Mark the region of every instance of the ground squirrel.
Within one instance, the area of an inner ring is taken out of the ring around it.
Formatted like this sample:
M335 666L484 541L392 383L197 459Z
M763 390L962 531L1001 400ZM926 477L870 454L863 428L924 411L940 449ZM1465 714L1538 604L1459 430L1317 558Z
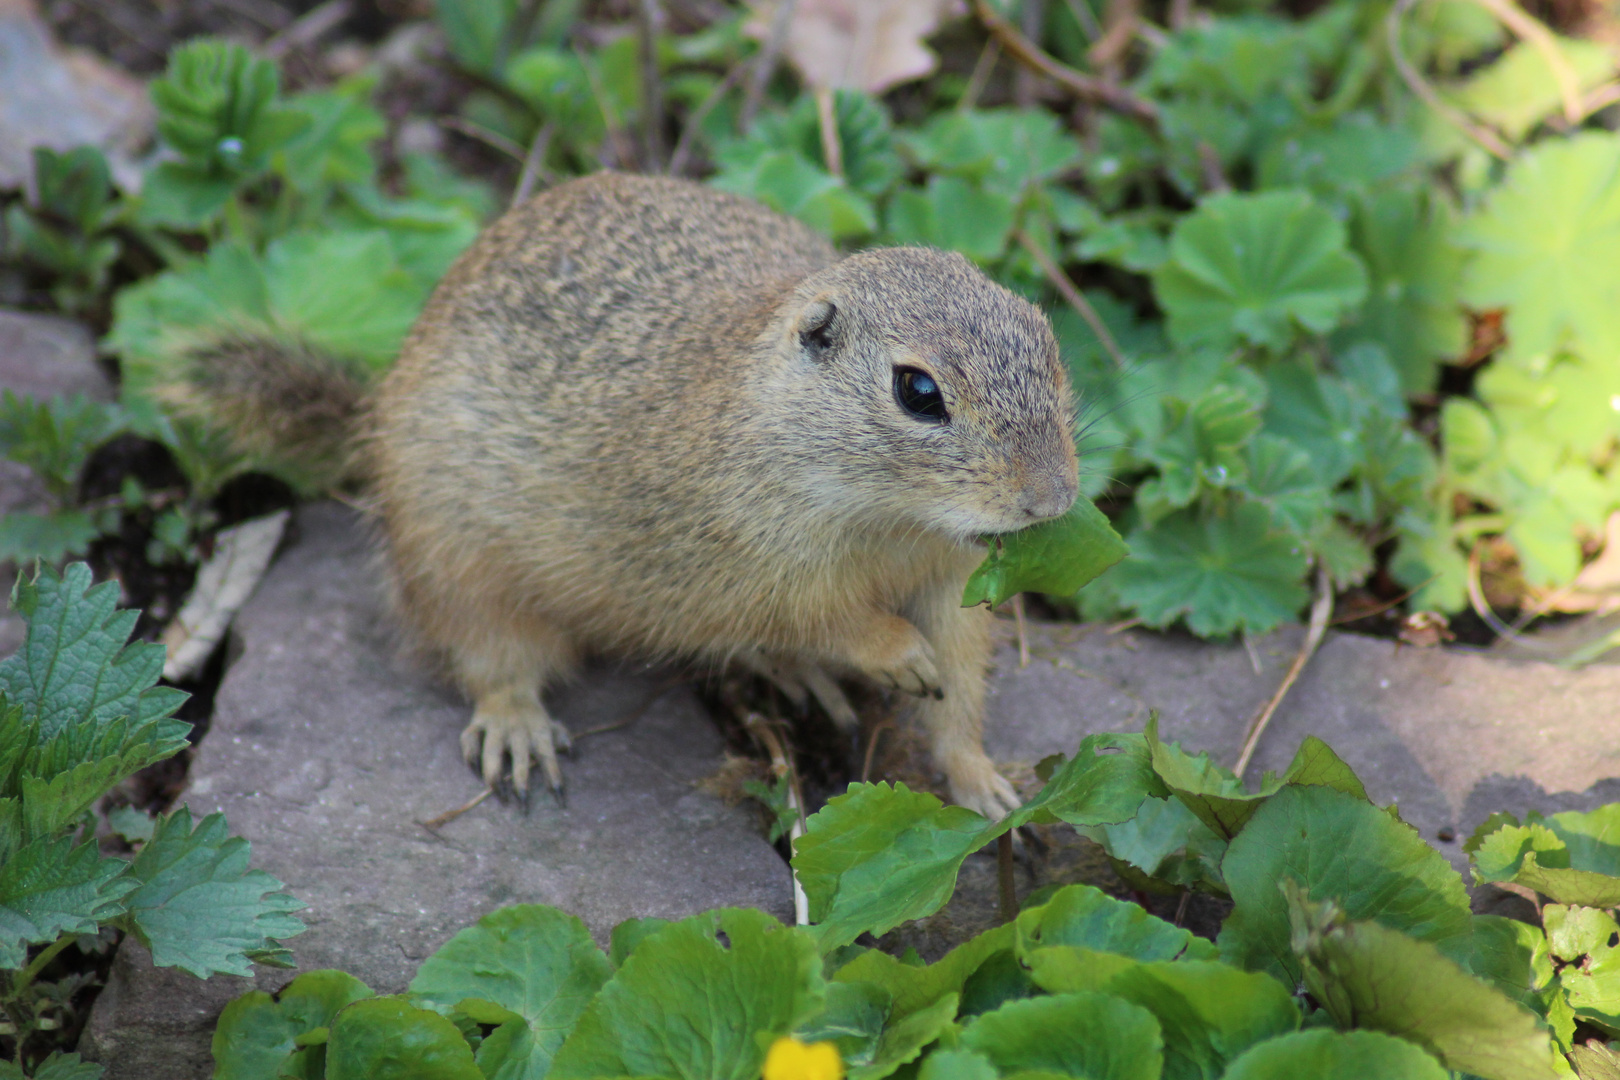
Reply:
M513 786L526 793L532 758L560 788L556 751L568 736L542 705L541 690L595 653L750 666L796 694L813 693L842 724L855 719L834 678L855 675L918 696L917 711L955 801L996 818L1018 802L981 747L981 724L990 647L990 612L960 605L965 580L985 552L978 539L1066 513L1078 493L1072 391L1048 321L1034 306L989 280L960 255L916 247L865 250L843 258L810 229L752 202L681 180L602 173L560 185L507 212L463 254L434 292L394 367L364 409L362 457L381 515L397 595L408 618L444 655L475 706L461 746L489 783L499 782L509 757Z

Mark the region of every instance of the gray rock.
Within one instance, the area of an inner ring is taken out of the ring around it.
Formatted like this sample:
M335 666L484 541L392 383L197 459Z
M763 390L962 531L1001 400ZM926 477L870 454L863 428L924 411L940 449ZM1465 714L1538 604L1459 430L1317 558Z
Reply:
M31 0L0 0L0 189L23 188L32 172L32 148L43 145L60 151L87 144L103 148L118 184L131 191L139 187L140 171L133 158L150 140L156 118L141 81L90 54L57 46Z
M37 399L82 394L96 401L113 401L114 390L108 377L96 362L94 339L86 326L73 320L52 316L0 310L0 389Z
M554 712L580 737L573 762L564 765L571 790L566 810L539 795L528 818L492 799L432 831L418 824L472 800L482 786L460 759L457 738L469 708L395 648L379 604L363 531L351 512L319 504L298 513L299 541L274 565L235 623L243 651L222 685L211 730L200 745L185 800L197 814L223 810L234 832L252 841L253 864L272 873L310 907L301 914L310 930L288 942L301 969L345 968L382 993L402 991L418 964L457 930L506 903L542 902L579 914L602 942L615 922L634 916L682 917L717 905L756 905L791 919L791 887L786 865L758 833L756 818L693 788L721 763L721 741L688 689L649 673L601 669L555 699ZM108 1067L107 1079L207 1077L209 1032L222 1004L253 985L276 990L292 973L263 970L255 981L216 977L206 982L152 967L143 950L126 941L81 1046ZM635 716L646 711L621 730L586 734Z
M1398 649L1388 640L1330 632L1271 722L1249 767L1251 784L1263 770L1283 770L1306 735L1320 736L1357 771L1375 802L1399 804L1401 815L1460 868L1467 866L1460 841L1492 811L1588 809L1620 798L1620 694L1620 668L1602 664L1570 672L1544 662L1509 660L1466 649ZM1034 760L1057 751L1071 753L1085 734L1100 730L1140 731L1151 710L1159 711L1161 736L1231 765L1251 719L1280 682L1304 635L1300 627L1286 627L1255 643L1259 674L1243 646L1202 643L1189 637L1128 631L1113 636L1100 626L1034 624L1030 629L1031 664L1020 670L1009 626L1004 626L987 718L987 746L998 760ZM1456 831L1454 842L1437 839L1443 827Z

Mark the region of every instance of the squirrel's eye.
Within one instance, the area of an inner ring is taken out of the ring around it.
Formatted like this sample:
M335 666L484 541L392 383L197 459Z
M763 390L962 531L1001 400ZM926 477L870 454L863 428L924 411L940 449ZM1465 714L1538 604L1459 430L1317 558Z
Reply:
M894 374L894 388L896 399L904 411L918 419L943 423L950 420L943 396L935 380L927 373L914 368L896 368Z

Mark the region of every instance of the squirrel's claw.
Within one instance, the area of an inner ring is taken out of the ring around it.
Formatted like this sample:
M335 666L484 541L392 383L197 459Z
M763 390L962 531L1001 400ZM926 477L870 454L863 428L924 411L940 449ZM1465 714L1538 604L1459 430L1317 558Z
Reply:
M557 760L557 750L571 748L571 739L565 728L551 719L541 708L506 709L483 706L475 708L474 716L461 735L460 742L464 759L477 766L485 783L497 792L503 804L512 793L526 814L529 808L529 782L532 764L538 761L549 787L562 805L562 776Z
M945 770L953 802L979 813L991 821L997 821L1018 808L1022 802L1012 784L1000 774L991 760L981 752L974 756L963 755L952 761L947 762Z

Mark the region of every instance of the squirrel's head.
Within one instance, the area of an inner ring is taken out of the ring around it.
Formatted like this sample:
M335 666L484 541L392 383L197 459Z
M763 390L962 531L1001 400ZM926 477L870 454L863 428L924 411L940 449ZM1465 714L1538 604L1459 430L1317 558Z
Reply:
M1078 464L1072 432L1072 388L1049 323L1037 308L986 278L961 255L923 248L889 248L858 253L804 279L778 311L769 334L772 356L761 401L772 428L803 456L815 502L882 525L918 526L962 539L1017 530L1068 511L1078 492Z

